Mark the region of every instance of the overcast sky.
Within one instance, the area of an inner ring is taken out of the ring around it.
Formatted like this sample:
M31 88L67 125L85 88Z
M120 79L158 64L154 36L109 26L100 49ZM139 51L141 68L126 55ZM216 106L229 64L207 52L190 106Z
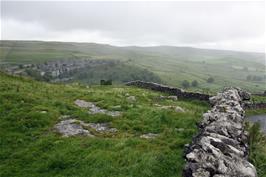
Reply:
M48 2L36 2L30 1L26 2L6 1L1 1L1 38L11 40L41 40L64 41L105 43L120 46L134 45L143 46L165 45L184 46L189 46L203 48L209 48L248 51L264 52L265 48L265 5L263 1L237 2L191 2L123 2Z

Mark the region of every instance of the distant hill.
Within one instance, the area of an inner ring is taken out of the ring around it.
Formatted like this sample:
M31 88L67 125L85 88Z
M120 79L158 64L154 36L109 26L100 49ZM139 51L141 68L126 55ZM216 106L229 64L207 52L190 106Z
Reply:
M80 60L78 59L93 60L117 61L124 66L129 67L133 70L146 72L152 72L153 77L157 81L174 86L182 87L182 83L186 80L191 84L195 79L198 83L195 87L188 87L189 90L212 91L216 91L225 86L238 86L253 92L261 92L266 90L265 57L265 53L257 53L217 50L202 49L187 47L159 46L155 47L139 47L135 46L123 47L117 47L109 45L90 43L49 42L33 41L1 41L0 46L0 56L2 68L8 67L16 65L34 64L38 65L48 61L69 60ZM104 78L113 73L120 74L120 70L117 70L115 66L111 71L91 79L97 80ZM95 83L88 80L87 78L86 83ZM210 78L213 78L213 82L208 82ZM98 66L97 70L99 71L101 67ZM123 81L118 79L118 83ZM132 79L136 76L127 78ZM142 76L137 78L142 79Z

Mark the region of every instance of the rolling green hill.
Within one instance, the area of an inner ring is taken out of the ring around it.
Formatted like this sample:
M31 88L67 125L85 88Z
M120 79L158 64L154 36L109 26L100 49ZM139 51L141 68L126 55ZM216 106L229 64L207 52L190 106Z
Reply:
M0 157L1 161L0 168L0 176L24 177L49 176L87 176L100 177L104 176L113 177L130 177L134 176L145 177L151 176L158 177L180 177L184 166L183 153L184 145L190 142L192 137L196 132L196 123L200 120L201 116L208 108L207 103L196 101L176 101L165 99L159 99L160 93L123 86L94 86L90 87L83 85L50 84L29 79L10 76L0 73L0 138ZM109 123L118 130L117 133L95 134L95 137L78 136L74 137L63 137L55 131L54 127L65 115L89 123ZM101 114L89 114L87 110L74 104L77 99L95 102L97 106L111 111L114 110L122 112L119 118ZM157 105L167 106L179 106L186 112L177 112L173 109L162 109ZM148 133L154 133L159 136L152 139L144 139L139 136ZM130 96L137 98L132 102L126 98Z
M186 144L191 142L192 138L197 132L196 123L200 121L203 113L210 107L207 103L194 100L177 100L161 98L161 93L127 86L89 86L78 84L52 84L44 82L40 82L27 78L7 75L0 72L0 150L0 176L25 177L48 176L73 176L80 177L87 176L100 177L104 176L113 177L181 177L184 164L183 151ZM81 136L63 137L55 129L55 124L68 119L74 119L88 123L109 123L117 132L98 133L86 127L94 136ZM265 137L260 133L257 125L249 128L250 159L256 166L260 177L264 177L266 172L264 167L266 158ZM99 107L111 111L120 111L119 117L114 117L104 114L90 114L86 108L79 107L75 103L77 99L95 103ZM155 138L143 138L142 136L150 133L155 134ZM247 113L254 114L254 110ZM127 99L132 97L136 99Z
M215 50L200 49L185 47L160 46L156 47L117 47L109 45L96 44L92 43L76 43L54 42L26 41L1 41L0 46L0 54L2 66L18 64L35 64L42 63L46 61L65 60L65 59L72 60L84 59L99 60L111 60L120 61L125 65L147 70L153 73L161 79L161 82L169 85L181 87L184 80L188 80L190 83L194 80L198 81L198 86L187 88L191 90L208 91L216 91L225 86L238 86L246 89L252 92L261 92L266 90L265 61L265 54L261 53L255 53ZM206 82L209 77L214 78L214 82L210 83ZM101 78L96 77L96 80Z

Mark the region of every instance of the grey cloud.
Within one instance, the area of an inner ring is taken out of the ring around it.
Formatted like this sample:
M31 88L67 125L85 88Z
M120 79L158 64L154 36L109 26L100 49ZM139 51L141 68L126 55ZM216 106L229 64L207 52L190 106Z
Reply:
M13 2L2 1L2 13L3 27L6 20L12 20L22 23L30 23L42 26L48 33L59 32L66 33L70 31L81 30L91 32L98 32L110 39L118 39L120 45L145 45L149 44L168 45L194 45L206 43L217 43L230 40L231 42L254 38L261 44L265 37L265 15L264 2L181 2L85 2ZM2 30L2 37L5 38L5 36L6 30ZM45 40L45 36L39 38Z

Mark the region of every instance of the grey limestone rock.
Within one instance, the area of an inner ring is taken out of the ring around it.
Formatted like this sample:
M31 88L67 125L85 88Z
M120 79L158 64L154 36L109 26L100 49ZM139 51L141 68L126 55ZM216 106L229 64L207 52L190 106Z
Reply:
M147 139L153 139L159 136L159 134L149 133L145 134L144 134L140 136L140 138Z
M121 114L121 112L117 111L109 111L105 109L103 109L95 105L94 103L90 102L89 102L82 100L77 99L74 103L78 106L82 108L86 108L90 110L88 112L91 114L105 114L113 117L120 116Z
M58 123L55 125L55 129L64 137L77 136L77 135L88 136L93 137L93 136L88 130L83 128L83 127L78 120L74 119L69 119L67 120L63 120Z
M80 120L74 119L65 119L67 120L62 120L58 123L55 126L56 131L60 133L63 137L67 137L80 135L85 136L94 137L89 130L90 129L92 129L99 133L116 133L118 130L115 128L111 128L109 123L86 123Z

